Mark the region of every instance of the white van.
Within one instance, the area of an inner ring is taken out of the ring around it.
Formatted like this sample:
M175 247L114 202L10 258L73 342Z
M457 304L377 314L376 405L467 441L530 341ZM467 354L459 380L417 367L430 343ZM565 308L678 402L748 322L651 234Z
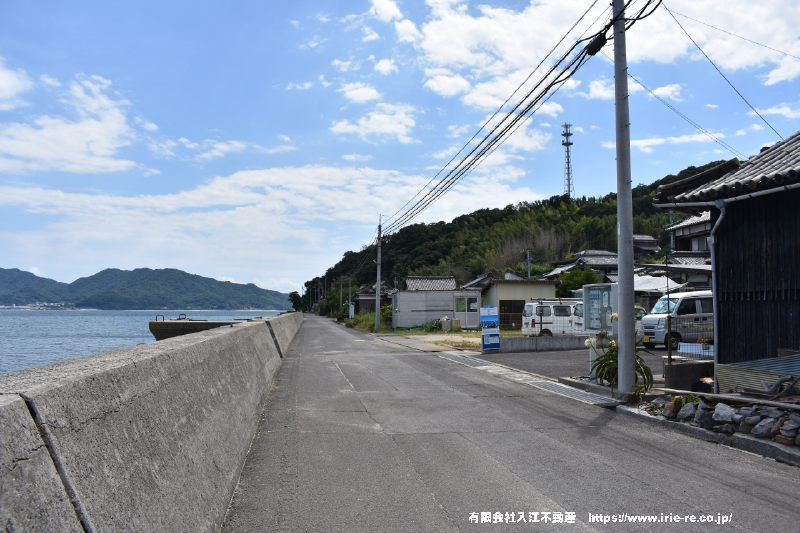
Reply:
M642 340L645 348L651 348L658 344L671 345L673 349L677 349L680 342L713 342L713 299L711 290L675 293L664 296L657 301L650 313L642 318L643 336ZM667 330L667 319L669 315L671 324L670 331Z
M522 336L547 335L571 335L583 333L583 303L581 299L575 298L564 298L560 299L533 299L531 303L526 303L523 310L522 325Z

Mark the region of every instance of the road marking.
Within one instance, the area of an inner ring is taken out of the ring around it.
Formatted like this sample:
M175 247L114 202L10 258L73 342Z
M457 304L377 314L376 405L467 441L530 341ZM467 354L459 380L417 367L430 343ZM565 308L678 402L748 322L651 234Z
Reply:
M503 378L562 396L568 397L583 403L605 407L614 407L620 404L620 400L580 390L558 382L547 377L515 369L498 364L452 352L444 352L436 355L446 360L488 372Z

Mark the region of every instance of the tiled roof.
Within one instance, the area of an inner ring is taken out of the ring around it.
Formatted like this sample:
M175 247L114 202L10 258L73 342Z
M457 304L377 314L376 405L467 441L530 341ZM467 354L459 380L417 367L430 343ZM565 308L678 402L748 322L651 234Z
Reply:
M734 197L756 192L800 183L800 131L787 139L777 143L757 155L742 163L735 159L696 176L668 185L659 187L656 196L655 203L679 203L706 202ZM725 172L716 176L710 171Z
M710 211L704 211L699 215L690 217L682 221L669 225L665 227L665 231L671 231L688 227L695 225L704 224L710 222Z
M710 264L710 251L675 251L670 254L670 264L691 265L701 265Z
M434 290L456 290L456 285L455 278L450 276L410 276L406 278L407 290L411 291Z

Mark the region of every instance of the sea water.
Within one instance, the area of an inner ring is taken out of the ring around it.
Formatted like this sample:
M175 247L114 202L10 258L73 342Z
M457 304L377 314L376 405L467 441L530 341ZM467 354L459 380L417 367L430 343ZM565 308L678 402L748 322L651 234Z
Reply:
M273 310L220 311L216 310L202 311L172 310L164 311L42 310L0 309L0 374L44 365L144 343L155 342L148 328L148 322L157 318L176 318L182 313L191 319L224 320L244 319L259 316L266 318L280 313Z

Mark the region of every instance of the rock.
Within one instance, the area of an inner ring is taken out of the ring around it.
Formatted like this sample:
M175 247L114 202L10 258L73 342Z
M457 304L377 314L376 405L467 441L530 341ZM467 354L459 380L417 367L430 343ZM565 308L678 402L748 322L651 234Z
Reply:
M799 433L795 439L795 445L800 446L800 435Z
M778 408L772 407L768 409L767 408L766 413L765 413L767 417L778 419L782 417L786 414L786 412Z
M736 431L736 426L731 423L728 423L720 425L714 426L714 431L715 431L731 435Z
M652 402L655 406L659 408L663 408L665 405L667 401L665 397L661 396L660 396L653 399Z
M718 422L729 423L733 422L733 416L737 414L736 409L724 403L720 402L716 406L712 416L714 421Z
M795 439L786 437L781 434L779 434L774 437L774 441L785 445L794 445L795 443Z
M795 423L790 419L786 419L780 427L780 434L784 437L793 441L797 435L800 428L800 424Z
M776 419L768 417L762 420L752 429L751 434L754 436L761 438L770 438L775 435Z
M675 402L667 401L669 402L665 402L664 408L662 414L667 418L672 418L675 416L675 412L676 404Z
M697 406L693 421L696 424L707 429L713 428L713 412L712 407L701 400Z
M757 409L755 406L746 406L748 407L743 407L739 409L738 413L744 417L754 416L752 415L756 413Z
M739 414L736 414L732 415L732 423L733 423L737 425L745 418L743 415Z
M690 402L681 408L677 415L677 419L681 421L688 421L693 419L695 415L697 409L694 403Z
M795 423L800 424L800 413L799 413L794 412L789 415L789 420Z

